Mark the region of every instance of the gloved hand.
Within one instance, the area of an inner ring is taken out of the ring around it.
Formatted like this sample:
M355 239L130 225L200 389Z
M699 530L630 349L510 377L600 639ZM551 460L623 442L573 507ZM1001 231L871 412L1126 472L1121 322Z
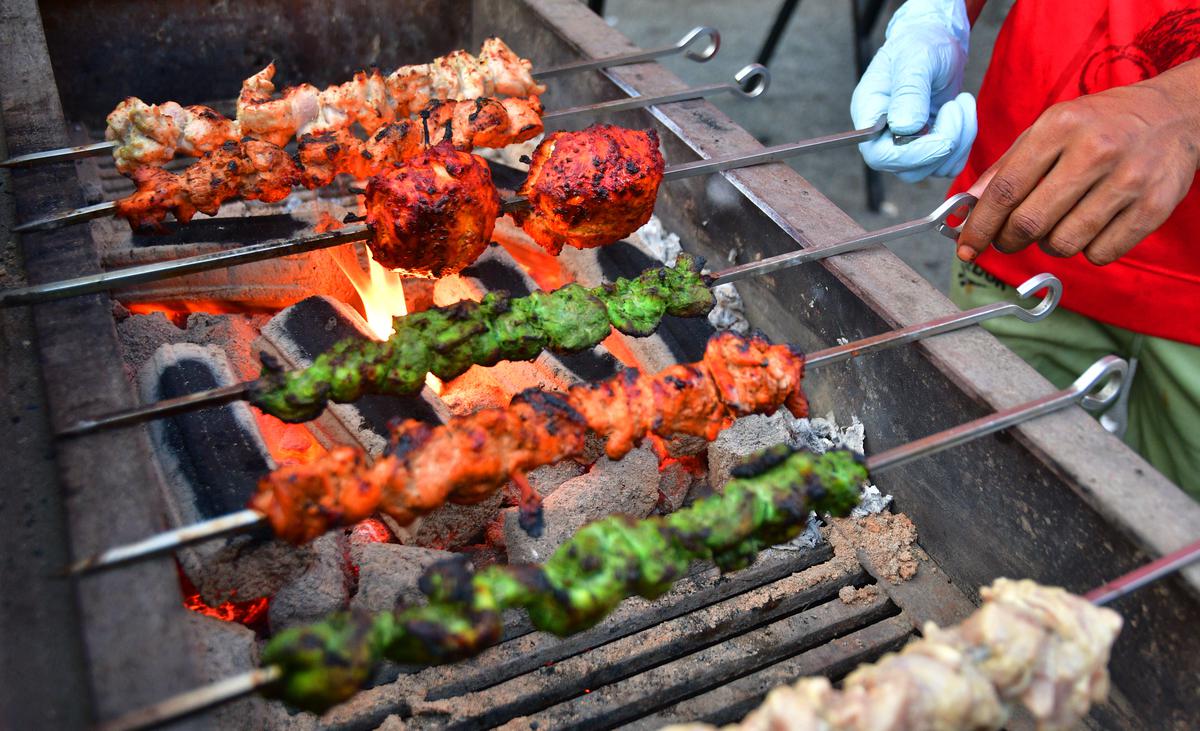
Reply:
M968 52L970 27L964 0L909 0L895 13L886 30L887 39L868 67L852 96L851 113L856 128L869 127L885 114L891 131L858 146L869 168L894 173L905 182L915 182L930 175L956 176L963 168L977 132L975 100L970 94L959 93ZM931 122L928 134L905 145L894 144L892 134L915 134Z

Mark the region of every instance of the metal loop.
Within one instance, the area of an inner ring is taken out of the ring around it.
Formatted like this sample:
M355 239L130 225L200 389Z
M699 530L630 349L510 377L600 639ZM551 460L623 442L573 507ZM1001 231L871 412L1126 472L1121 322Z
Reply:
M770 71L760 63L751 63L739 70L735 76L737 86L733 89L744 98L754 98L760 96L768 90L771 80Z
M1126 361L1114 355L1108 355L1098 360L1073 382L1071 389L1079 394L1080 405L1090 411L1100 410L1112 404L1119 395L1128 366Z
M1023 298L1029 297L1043 289L1047 289L1046 294L1038 304L1029 308L1014 304L1017 310L1014 314L1024 322L1036 322L1046 318L1054 311L1061 299L1063 291L1063 286L1060 280L1052 274L1046 273L1041 273L1027 280L1017 288L1018 294Z
M689 51L685 54L689 59L699 62L704 62L712 58L718 53L720 46L720 34L717 29L707 26L697 26L690 31L677 42L676 48L682 50L688 47L698 38L702 36L707 37L707 44L704 49L698 52Z
M948 199L931 214L930 220L937 222L935 230L944 236L957 241L967 218L973 210L979 199L968 193L960 193ZM950 225L945 221L952 216L962 217L962 222L955 226Z

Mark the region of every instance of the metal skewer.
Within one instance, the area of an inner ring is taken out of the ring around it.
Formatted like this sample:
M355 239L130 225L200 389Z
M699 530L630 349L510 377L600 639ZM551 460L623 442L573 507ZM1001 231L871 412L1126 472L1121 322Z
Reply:
M1017 289L1021 297L1028 297L1043 289L1048 289L1048 293L1037 305L1027 309L1014 303L1000 302L982 306L924 323L870 337L846 345L815 352L805 359L809 368L840 362L884 348L911 342L945 332L960 329L1003 315L1013 315L1026 322L1036 322L1052 312L1061 298L1062 284L1051 274L1040 274L1029 279ZM252 381L211 389L148 404L90 419L82 419L56 433L61 437L74 437L113 427L122 426L208 407L213 407L248 398L258 382Z
M1086 406L1108 404L1116 397L1126 365L1124 361L1114 356L1106 356L1095 363L1068 388L1046 397L975 420L868 458L866 464L872 474L903 464L920 456L930 455L965 442L1038 417L1076 403ZM159 703L143 708L102 725L99 731L132 731L161 724L243 696L281 680L283 670L277 666L267 666L180 694ZM1185 549L1139 569L1087 595L1095 603L1104 603L1092 596L1101 590L1116 585L1132 590L1200 558L1200 540Z
M714 28L707 26L697 26L690 30L674 44L650 50L640 51L604 58L571 62L552 67L534 70L532 74L535 78L546 79L583 71L640 63L666 56L685 52L686 58L698 62L706 62L715 56L720 48L720 32ZM704 48L698 51L687 50L693 43L702 38L708 39Z
M365 225L293 241L262 243L224 251L121 269L0 292L0 306L29 304L113 289L133 284L160 280L191 273L321 249L370 238L372 233ZM950 199L927 218L886 229L843 243L848 251L908 235L917 231L935 227L944 234L953 238L952 230L944 227L944 217L956 212L964 218L976 201L971 195L963 193ZM663 172L666 180L774 161L782 158L771 148L765 151L669 167ZM848 135L876 134L885 127L882 121L870 129L819 138L787 146L792 155L847 143ZM782 256L796 256L799 263L839 253L830 247L817 247ZM528 204L523 198L510 198L501 205L505 213ZM765 261L777 261L779 257Z
M994 303L850 343L814 352L806 357L806 367L815 368L842 362L866 354L970 326L1002 315L1013 315L1029 323L1046 318L1055 308L1062 295L1062 285L1054 275L1040 274L1025 282L1018 290L1022 296L1030 296L1043 289L1048 290L1039 303L1028 308L1012 303ZM265 516L257 510L245 509L228 515L164 532L142 541L107 550L76 562L68 569L68 573L84 573L170 552L191 544L252 529L266 522ZM239 397L238 391L250 388L248 383L186 396L74 425L68 432L77 435L106 426L129 423L194 407L198 404L224 403Z
M736 72L733 83L711 84L653 96L637 96L561 109L544 113L542 117L543 121L556 120L574 115L621 111L703 98L722 93L735 93L743 98L750 99L760 96L769 89L771 78L769 70L761 64L751 63Z
M675 44L648 51L642 51L599 59L575 62L532 71L531 75L536 78L550 78L576 72L638 63L660 57L685 52L697 39L706 38L707 42L702 51L686 51L686 57L697 62L705 62L716 55L720 46L720 35L718 30L705 26L697 26L687 33ZM0 161L0 167L23 167L101 155L114 149L117 145L116 141L107 140L90 144L49 150L16 156Z
M746 99L753 99L762 95L770 87L771 77L769 70L760 64L754 63L742 68L736 73L732 82L705 85L657 95L636 96L561 109L543 113L542 122L563 120L575 116L615 112L633 109L645 108L677 102L705 98L722 93L735 93ZM57 228L109 216L115 212L117 201L106 201L14 226L12 230L20 233ZM109 149L114 143L99 143L91 147L97 149ZM56 151L51 151L40 155L48 155Z

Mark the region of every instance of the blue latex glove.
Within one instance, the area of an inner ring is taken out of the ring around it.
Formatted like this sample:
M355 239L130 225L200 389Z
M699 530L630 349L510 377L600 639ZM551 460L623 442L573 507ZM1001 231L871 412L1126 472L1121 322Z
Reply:
M885 114L891 131L858 146L866 162L873 169L894 173L905 182L915 182L929 176L956 176L963 168L977 132L975 99L969 94L960 93L969 45L970 27L964 0L908 0L894 15L885 33L887 39L868 67L852 96L851 113L856 128L869 127ZM892 134L916 134L929 123L927 135L901 146L893 143Z

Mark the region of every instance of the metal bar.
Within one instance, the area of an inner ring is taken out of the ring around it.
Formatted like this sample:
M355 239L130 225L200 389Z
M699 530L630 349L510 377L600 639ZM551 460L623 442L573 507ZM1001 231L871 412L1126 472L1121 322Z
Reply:
M0 162L0 168L22 167L53 162L70 160L99 155L116 148L117 142L109 140L101 142L78 146L48 150L16 156Z
M1090 591L1085 597L1096 605L1104 605L1185 567L1195 561L1200 560L1200 539L1190 544Z
M687 33L675 44L645 51L640 51L598 59L582 60L548 68L534 70L532 74L535 78L546 79L583 71L640 63L669 55L679 54L686 51L686 57L697 62L705 62L716 55L720 47L720 33L716 29L706 26L697 26ZM699 51L686 50L699 38L707 38L707 44Z
M664 182L731 169L781 161L803 153L820 149L830 149L857 143L874 137L882 132L887 126L885 117L881 117L871 127L832 134L791 143L785 143L749 153L744 153L674 165L664 172Z
M187 717L205 709L249 694L258 689L280 680L283 676L283 670L275 665L253 670L177 695L157 704L140 709L99 725L95 731L130 731L152 727Z
M1117 398L1127 367L1126 361L1111 355L1099 359L1074 381L1070 387L1019 406L1013 407L885 451L867 458L866 463L869 471L873 473L902 465L921 457L927 456L1061 409L1077 403L1092 411L1111 404Z
M92 419L83 419L58 432L60 437L77 436L102 429L140 422L150 418L160 418L190 411L199 406L218 406L246 398L258 381L248 381L227 386L210 389L169 399Z
M97 204L81 207L63 214L59 214L21 224L13 227L14 232L22 233L55 228L111 215L116 207L116 203L112 201L106 201Z
M841 362L886 348L911 342L942 333L960 329L1004 315L1013 315L1026 322L1035 322L1044 319L1055 309L1062 296L1062 284L1054 275L1044 273L1035 276L1023 283L1017 290L1022 297L1027 297L1043 289L1048 289L1046 296L1035 306L1027 308L1011 302L997 302L908 327L859 340L851 343L815 352L806 357L806 366L811 368Z
M369 238L370 232L366 226L358 226L293 241L269 242L161 262L126 268L0 292L0 306L4 307L22 304L29 304L115 289L120 287L198 272L332 247Z
M543 114L542 118L543 122L581 114L616 112L703 98L721 93L732 92L748 99L755 98L765 93L770 84L770 73L765 66L756 63L747 65L738 71L733 83L722 83L696 87L654 96L637 96L556 110Z
M974 207L976 199L968 193L960 193L947 200L928 216L864 234L838 243L790 252L720 271L711 275L713 284L718 285L836 255L851 252L925 231L934 230L955 240L962 225L950 226L946 220L953 216L965 218Z
M183 547L207 540L216 535L229 535L246 531L266 523L266 516L255 510L245 509L227 515L163 532L141 541L116 547L76 562L66 571L71 574L85 574L102 567L109 568L138 560L168 553Z

